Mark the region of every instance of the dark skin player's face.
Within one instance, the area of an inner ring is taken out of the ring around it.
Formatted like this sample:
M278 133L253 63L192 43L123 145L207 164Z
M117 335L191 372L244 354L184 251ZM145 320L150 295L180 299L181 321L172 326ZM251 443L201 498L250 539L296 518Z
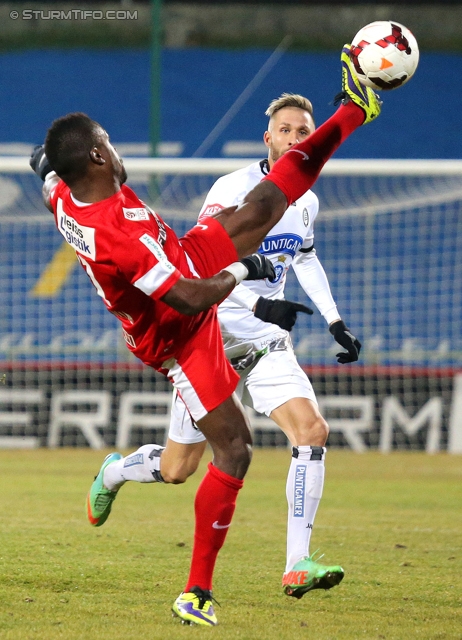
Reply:
M101 158L103 158L108 171L111 170L113 176L117 182L121 185L125 183L127 179L127 174L122 160L114 147L111 143L107 132L101 129L100 143L92 150L92 152L97 149Z

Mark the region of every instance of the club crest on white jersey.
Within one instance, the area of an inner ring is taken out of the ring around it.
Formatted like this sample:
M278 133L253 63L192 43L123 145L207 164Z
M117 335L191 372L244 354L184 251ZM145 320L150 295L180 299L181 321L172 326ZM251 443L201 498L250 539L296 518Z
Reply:
M276 276L273 280L266 279L265 283L268 288L274 288L278 286L281 281L285 276L289 268L289 264L286 264L287 256L283 254L278 256L276 260L272 260Z
M263 241L258 252L272 258L272 260L276 275L273 280L265 279L266 286L271 289L278 287L288 271L291 260L287 261L287 257L293 258L303 243L303 239L299 235L291 233L282 233L280 234L267 236Z

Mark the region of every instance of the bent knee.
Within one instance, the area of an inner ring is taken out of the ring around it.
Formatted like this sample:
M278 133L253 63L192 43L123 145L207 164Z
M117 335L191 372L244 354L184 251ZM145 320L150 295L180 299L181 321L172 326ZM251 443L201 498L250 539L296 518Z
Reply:
M241 445L239 452L238 461L242 467L249 468L252 458L252 445L245 441Z
M329 434L330 429L328 423L324 417L320 416L319 421L319 430L323 432L325 435L326 437L326 439Z
M320 415L316 419L311 426L310 433L311 444L318 446L324 446L327 440L329 433L329 426L326 420Z
M199 461L189 459L181 464L173 465L169 465L166 467L161 467L161 474L165 483L174 484L181 484L186 482L186 481L197 469Z
M235 441L227 447L223 448L213 448L214 456L214 465L229 475L242 479L246 474L251 462L252 456L252 449L250 444L243 440Z
M229 457L240 465L249 467L252 457L252 444L247 439L239 437L234 439L231 445L228 450Z
M166 472L162 473L162 477L165 483L174 484L181 484L185 482L189 476L184 470L180 469L178 470L169 470Z
M317 446L324 446L327 440L329 433L329 426L326 420L321 416L319 416L313 425L313 437L314 439L313 444Z
M325 446L329 433L329 426L326 420L320 415L307 425L304 425L293 433L294 439L297 445L318 446Z

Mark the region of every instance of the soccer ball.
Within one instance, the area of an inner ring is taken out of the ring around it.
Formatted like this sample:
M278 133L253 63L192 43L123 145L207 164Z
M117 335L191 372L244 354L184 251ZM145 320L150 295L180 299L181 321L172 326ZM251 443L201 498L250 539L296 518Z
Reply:
M417 67L419 59L419 53L417 41L409 29L395 21L376 21L365 26L354 37L350 51L350 56L359 80L363 84L376 90L390 90L400 87L412 77Z

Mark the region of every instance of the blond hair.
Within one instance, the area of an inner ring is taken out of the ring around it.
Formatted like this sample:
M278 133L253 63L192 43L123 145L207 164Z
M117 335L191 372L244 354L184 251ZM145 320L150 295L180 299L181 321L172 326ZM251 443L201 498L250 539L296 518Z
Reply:
M299 108L309 113L313 118L313 107L311 101L299 94L284 93L278 98L273 100L269 105L265 113L270 119L280 110L287 107L292 107Z

